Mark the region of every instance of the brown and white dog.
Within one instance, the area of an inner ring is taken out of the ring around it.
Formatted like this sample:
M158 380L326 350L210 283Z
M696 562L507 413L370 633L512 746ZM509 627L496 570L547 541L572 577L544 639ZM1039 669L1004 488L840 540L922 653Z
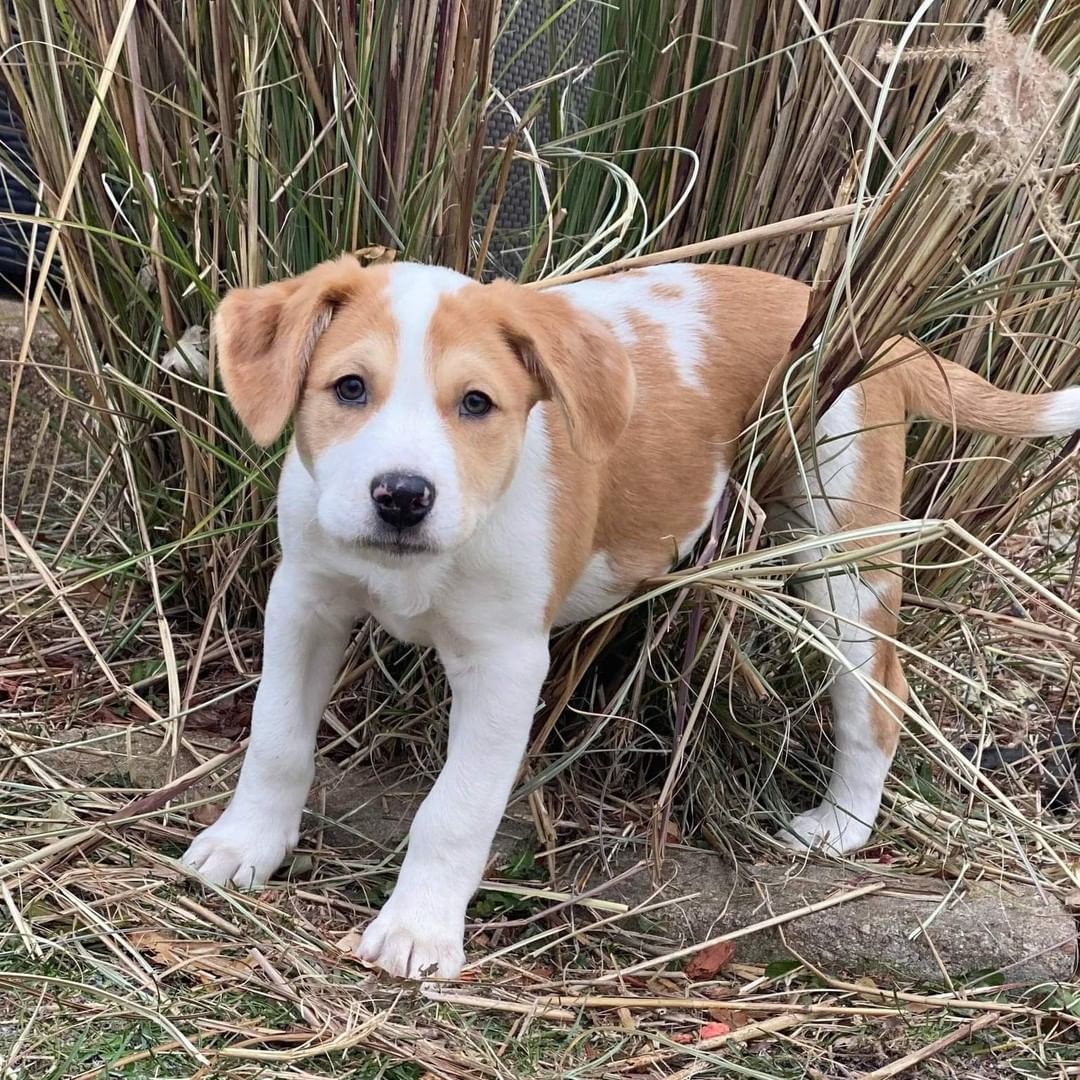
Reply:
M505 281L482 286L450 270L407 264L364 268L346 256L282 283L227 294L216 317L217 360L233 407L256 441L269 444L294 417L295 435L281 478L278 509L282 555L267 601L263 672L254 707L251 740L234 797L221 818L194 841L184 860L209 881L259 887L295 844L312 773L316 732L355 620L368 612L398 639L436 647L453 691L446 765L416 815L396 890L362 937L358 954L398 977L455 976L463 965L463 922L522 758L547 667L551 627L597 617L687 554L707 527L727 478L745 420L805 318L809 290L797 282L747 269L674 264L537 292ZM917 355L847 389L821 419L820 469L773 512L775 522L808 525L819 534L899 520L907 419L916 415L967 429L1022 437L1059 435L1080 427L1080 387L1035 397L1000 391L967 370L898 340L897 355ZM853 851L870 836L897 739L906 682L893 644L902 583L896 569L878 568L858 578L847 573L810 580L802 588L807 607L843 659L831 683L835 760L825 801L787 824L781 834L791 846Z

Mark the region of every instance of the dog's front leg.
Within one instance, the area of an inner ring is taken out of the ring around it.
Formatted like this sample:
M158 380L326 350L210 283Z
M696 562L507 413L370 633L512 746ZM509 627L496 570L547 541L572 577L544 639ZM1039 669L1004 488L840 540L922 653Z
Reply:
M363 936L357 954L391 974L407 978L456 977L464 963L463 940L466 907L481 878L495 834L520 764L549 660L547 637L534 635L465 655L441 653L452 691L447 761L433 788L413 819L407 853L394 892Z
M332 688L356 613L342 589L285 560L277 570L270 589L266 609L262 676L253 707L251 736L235 794L221 818L197 837L182 859L208 881L250 888L261 886L298 842L300 819L313 776L316 732Z

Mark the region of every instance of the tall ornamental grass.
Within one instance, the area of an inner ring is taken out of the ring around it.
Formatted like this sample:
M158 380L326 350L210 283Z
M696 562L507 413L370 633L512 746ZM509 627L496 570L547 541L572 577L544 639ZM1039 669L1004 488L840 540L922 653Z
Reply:
M546 816L594 820L594 800L613 794L661 841L681 822L726 850L759 850L791 803L808 804L820 777L819 673L829 649L782 586L796 571L797 547L767 548L761 510L787 470L812 467L814 418L844 387L865 376L890 336L911 334L1008 389L1034 391L1080 383L1077 223L1080 218L1080 25L1070 0L989 4L780 0L775 4L626 0L583 12L600 23L595 58L565 43L565 20L588 0L555 5L524 45L551 58L548 75L524 88L506 88L498 43L518 5L485 0L94 2L17 0L0 19L3 75L27 128L41 215L21 222L29 235L50 229L50 244L23 282L31 322L49 321L59 345L48 353L25 337L8 369L14 391L50 405L21 455L10 410L3 471L4 661L34 675L29 724L118 711L162 731L175 749L201 708L248 692L257 660L259 611L273 559L274 482L281 453L254 449L212 379L186 363L163 365L171 350L198 361L213 306L229 286L270 281L347 250L367 259L430 259L483 279L512 245L524 279L539 286L691 244L695 254L794 275L816 286L808 322L773 385L710 537L693 562L596 626L563 633L523 788ZM1023 776L980 771L971 761L996 739L1038 738L1074 712L1072 449L915 428L905 524L828 549L833 569L899 549L910 573L905 646L917 693L906 720L911 737L886 809L885 840L910 856L1008 868L1055 888L1073 887L1079 844L1045 791L1067 782L1036 754ZM408 754L428 764L446 692L433 662L365 627L354 644L330 720L334 754L347 764ZM524 181L534 211L526 229L508 230L500 210L510 189ZM510 135L491 139L493 117L511 115Z

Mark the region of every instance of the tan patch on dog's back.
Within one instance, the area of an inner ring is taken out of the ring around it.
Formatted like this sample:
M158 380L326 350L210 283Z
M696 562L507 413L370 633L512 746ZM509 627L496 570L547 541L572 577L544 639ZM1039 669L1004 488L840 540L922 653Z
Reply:
M785 355L804 318L809 290L801 283L742 268L695 267L692 280L701 297L693 320L706 340L705 355L697 370L699 388L680 384L669 335L644 305L634 310L617 329L636 367L637 393L630 423L609 460L597 470L575 457L564 438L552 437L553 471L558 480L555 520L555 586L547 609L553 619L594 553L605 552L618 584L628 591L644 579L665 572L708 523L721 481L734 460L746 416L763 389L770 371ZM649 287L654 295L661 289L669 300L690 292L666 280Z
M650 292L657 300L672 302L677 302L683 299L684 295L684 290L677 285L669 282L660 282L650 286Z

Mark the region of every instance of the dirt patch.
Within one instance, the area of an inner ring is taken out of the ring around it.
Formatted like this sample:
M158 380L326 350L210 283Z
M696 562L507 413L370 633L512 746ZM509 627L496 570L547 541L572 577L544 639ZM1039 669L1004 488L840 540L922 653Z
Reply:
M8 496L6 510L13 513L23 501L33 501L33 495L41 490L46 480L56 441L61 434L62 399L46 378L63 381L65 361L59 337L44 319L39 319L32 340L30 362L22 367L16 406L11 410L11 396L25 324L22 301L0 298L0 396L0 422L5 433L11 420L10 454L5 461Z

